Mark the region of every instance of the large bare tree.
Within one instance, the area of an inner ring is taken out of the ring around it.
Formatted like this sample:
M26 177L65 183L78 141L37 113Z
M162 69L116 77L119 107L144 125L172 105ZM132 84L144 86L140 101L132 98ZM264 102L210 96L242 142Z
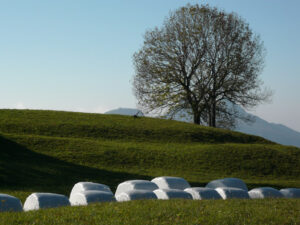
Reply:
M188 5L173 12L166 18L162 27L147 31L144 37L144 45L134 56L135 73L133 82L134 90L139 105L145 112L165 113L173 115L184 110L192 115L195 123L199 124L203 123L216 128L218 120L222 125L222 118L232 123L237 115L226 105L240 105L247 108L252 107L268 99L270 92L263 90L259 75L262 69L264 60L264 51L263 44L258 35L254 34L247 23L235 13L228 13L208 6Z

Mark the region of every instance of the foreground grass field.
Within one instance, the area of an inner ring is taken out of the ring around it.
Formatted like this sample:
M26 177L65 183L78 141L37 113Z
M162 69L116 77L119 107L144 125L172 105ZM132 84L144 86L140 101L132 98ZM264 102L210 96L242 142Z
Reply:
M58 224L87 224L91 225L96 224L106 224L104 225L117 224L124 225L157 224L161 225L166 224L183 224L190 225L203 224L207 225L224 224L262 225L265 224L269 225L276 224L284 225L285 224L296 225L300 223L300 200L272 200L217 200L213 201L171 200L167 201L159 200L154 200L136 201L121 203L111 203L93 204L86 207L68 207L35 211L36 212L16 213L1 213L0 218L1 224L47 224L51 225Z
M156 176L168 175L184 177L194 186L203 186L211 180L226 177L237 177L243 179L250 188L262 186L271 186L276 188L293 187L300 187L300 149L295 147L276 144L262 138L231 131L211 128L173 121L149 118L141 118L135 119L129 116L107 115L50 111L24 110L0 110L0 193L7 193L20 198L23 203L27 196L33 192L51 192L69 195L73 185L80 181L92 181L107 184L114 190L121 181L132 179L151 179ZM156 203L164 207L175 207L177 203L161 203L153 202L146 203L142 202L136 205L129 203L110 205L97 205L85 208L67 208L62 211L56 209L23 214L15 214L14 218L1 213L0 217L7 220L7 224L18 218L26 224L26 219L35 217L39 219L48 218L48 213L54 217L62 212L61 225L66 223L69 213L84 217L94 210L95 220L102 215L99 209L103 207L109 211L116 207L126 211L131 207L145 207L145 212L136 212L140 216L152 209ZM270 215L276 211L268 210L269 204L276 204L277 210L284 211L293 206L299 207L299 201L280 200L274 201L251 201L249 210L255 212L255 207L262 207L262 214ZM237 206L244 201L232 201L237 210L236 214L242 218L243 213L242 208ZM182 203L187 210L191 207L202 207L202 203ZM198 217L207 213L205 208L197 213ZM217 201L221 208L228 203ZM170 210L168 218L176 219ZM112 220L118 224L118 218L113 216ZM90 224L94 221L92 217L88 222L82 224ZM293 215L299 215L299 211L295 210ZM195 224L193 217L188 216L190 220ZM206 203L208 211L210 203ZM127 223L134 224L134 220Z

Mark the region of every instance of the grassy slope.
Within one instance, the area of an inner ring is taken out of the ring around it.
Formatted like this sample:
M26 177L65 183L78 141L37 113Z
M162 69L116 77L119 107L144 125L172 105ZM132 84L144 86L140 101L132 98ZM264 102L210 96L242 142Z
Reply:
M108 184L114 189L118 183L128 179L150 179L155 176L168 175L184 177L195 186L202 186L210 180L225 177L239 177L245 180L250 188L255 186L294 187L300 187L300 148L290 147L275 144L259 137L246 135L241 133L198 126L190 124L172 121L147 118L136 119L126 116L47 111L14 110L0 110L0 192L8 193L17 196L23 201L31 192L44 191L68 194L75 182L87 180Z
M204 200L200 201L182 200L157 201L150 200L119 203L111 203L93 204L87 207L68 207L35 211L36 212L18 213L4 213L0 214L1 224L52 224L66 224L70 225L74 224L101 224L110 225L114 224L127 225L156 224L162 225L165 224L187 224L185 225L200 224L210 225L221 224L225 225L240 224L259 225L266 224L270 225L275 224L281 225L286 224L300 224L300 219L299 212L300 204L300 200L288 200L284 199L278 200L220 200L210 201Z
M148 141L152 142L175 143L227 143L272 143L262 138L231 131L200 126L196 126L192 124L185 123L160 119L144 118L135 119L130 116L110 115L79 113L51 111L13 110L0 110L0 132L6 133L26 134L48 136L78 138L103 139L142 142Z

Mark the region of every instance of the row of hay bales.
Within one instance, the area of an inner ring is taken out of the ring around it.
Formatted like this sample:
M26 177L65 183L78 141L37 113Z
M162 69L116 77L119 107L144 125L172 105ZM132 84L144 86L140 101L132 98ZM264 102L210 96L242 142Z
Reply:
M249 191L246 185L241 179L235 178L227 178L211 181L204 187L192 187L185 179L177 177L168 177L157 177L150 181L144 180L132 180L123 182L119 184L114 195L108 186L103 184L88 182L80 182L74 185L69 198L63 195L51 193L34 193L27 197L23 207L20 200L12 196L4 194L0 194L0 211L23 211L36 210L44 208L52 208L62 206L74 206L87 205L91 203L99 202L120 201L118 202L145 199L164 199L164 200L176 198L200 200L203 199L229 199L236 198L240 199L275 198L300 198L300 189L296 188L288 188L279 190L269 187L256 188Z

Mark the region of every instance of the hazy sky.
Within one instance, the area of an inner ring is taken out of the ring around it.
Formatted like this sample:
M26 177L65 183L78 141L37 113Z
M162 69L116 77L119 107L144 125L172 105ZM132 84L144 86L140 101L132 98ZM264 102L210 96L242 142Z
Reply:
M48 109L93 112L102 112L119 107L135 107L135 99L133 95L131 82L133 74L132 55L142 46L144 33L147 29L160 26L170 11L189 3L208 3L212 6L217 6L229 12L233 11L244 17L254 31L260 35L265 44L267 50L266 65L261 77L267 86L274 90L273 103L259 106L251 112L271 122L280 123L300 131L300 24L300 0L223 0L199 1L177 0L28 0L0 0L0 108L15 108Z

